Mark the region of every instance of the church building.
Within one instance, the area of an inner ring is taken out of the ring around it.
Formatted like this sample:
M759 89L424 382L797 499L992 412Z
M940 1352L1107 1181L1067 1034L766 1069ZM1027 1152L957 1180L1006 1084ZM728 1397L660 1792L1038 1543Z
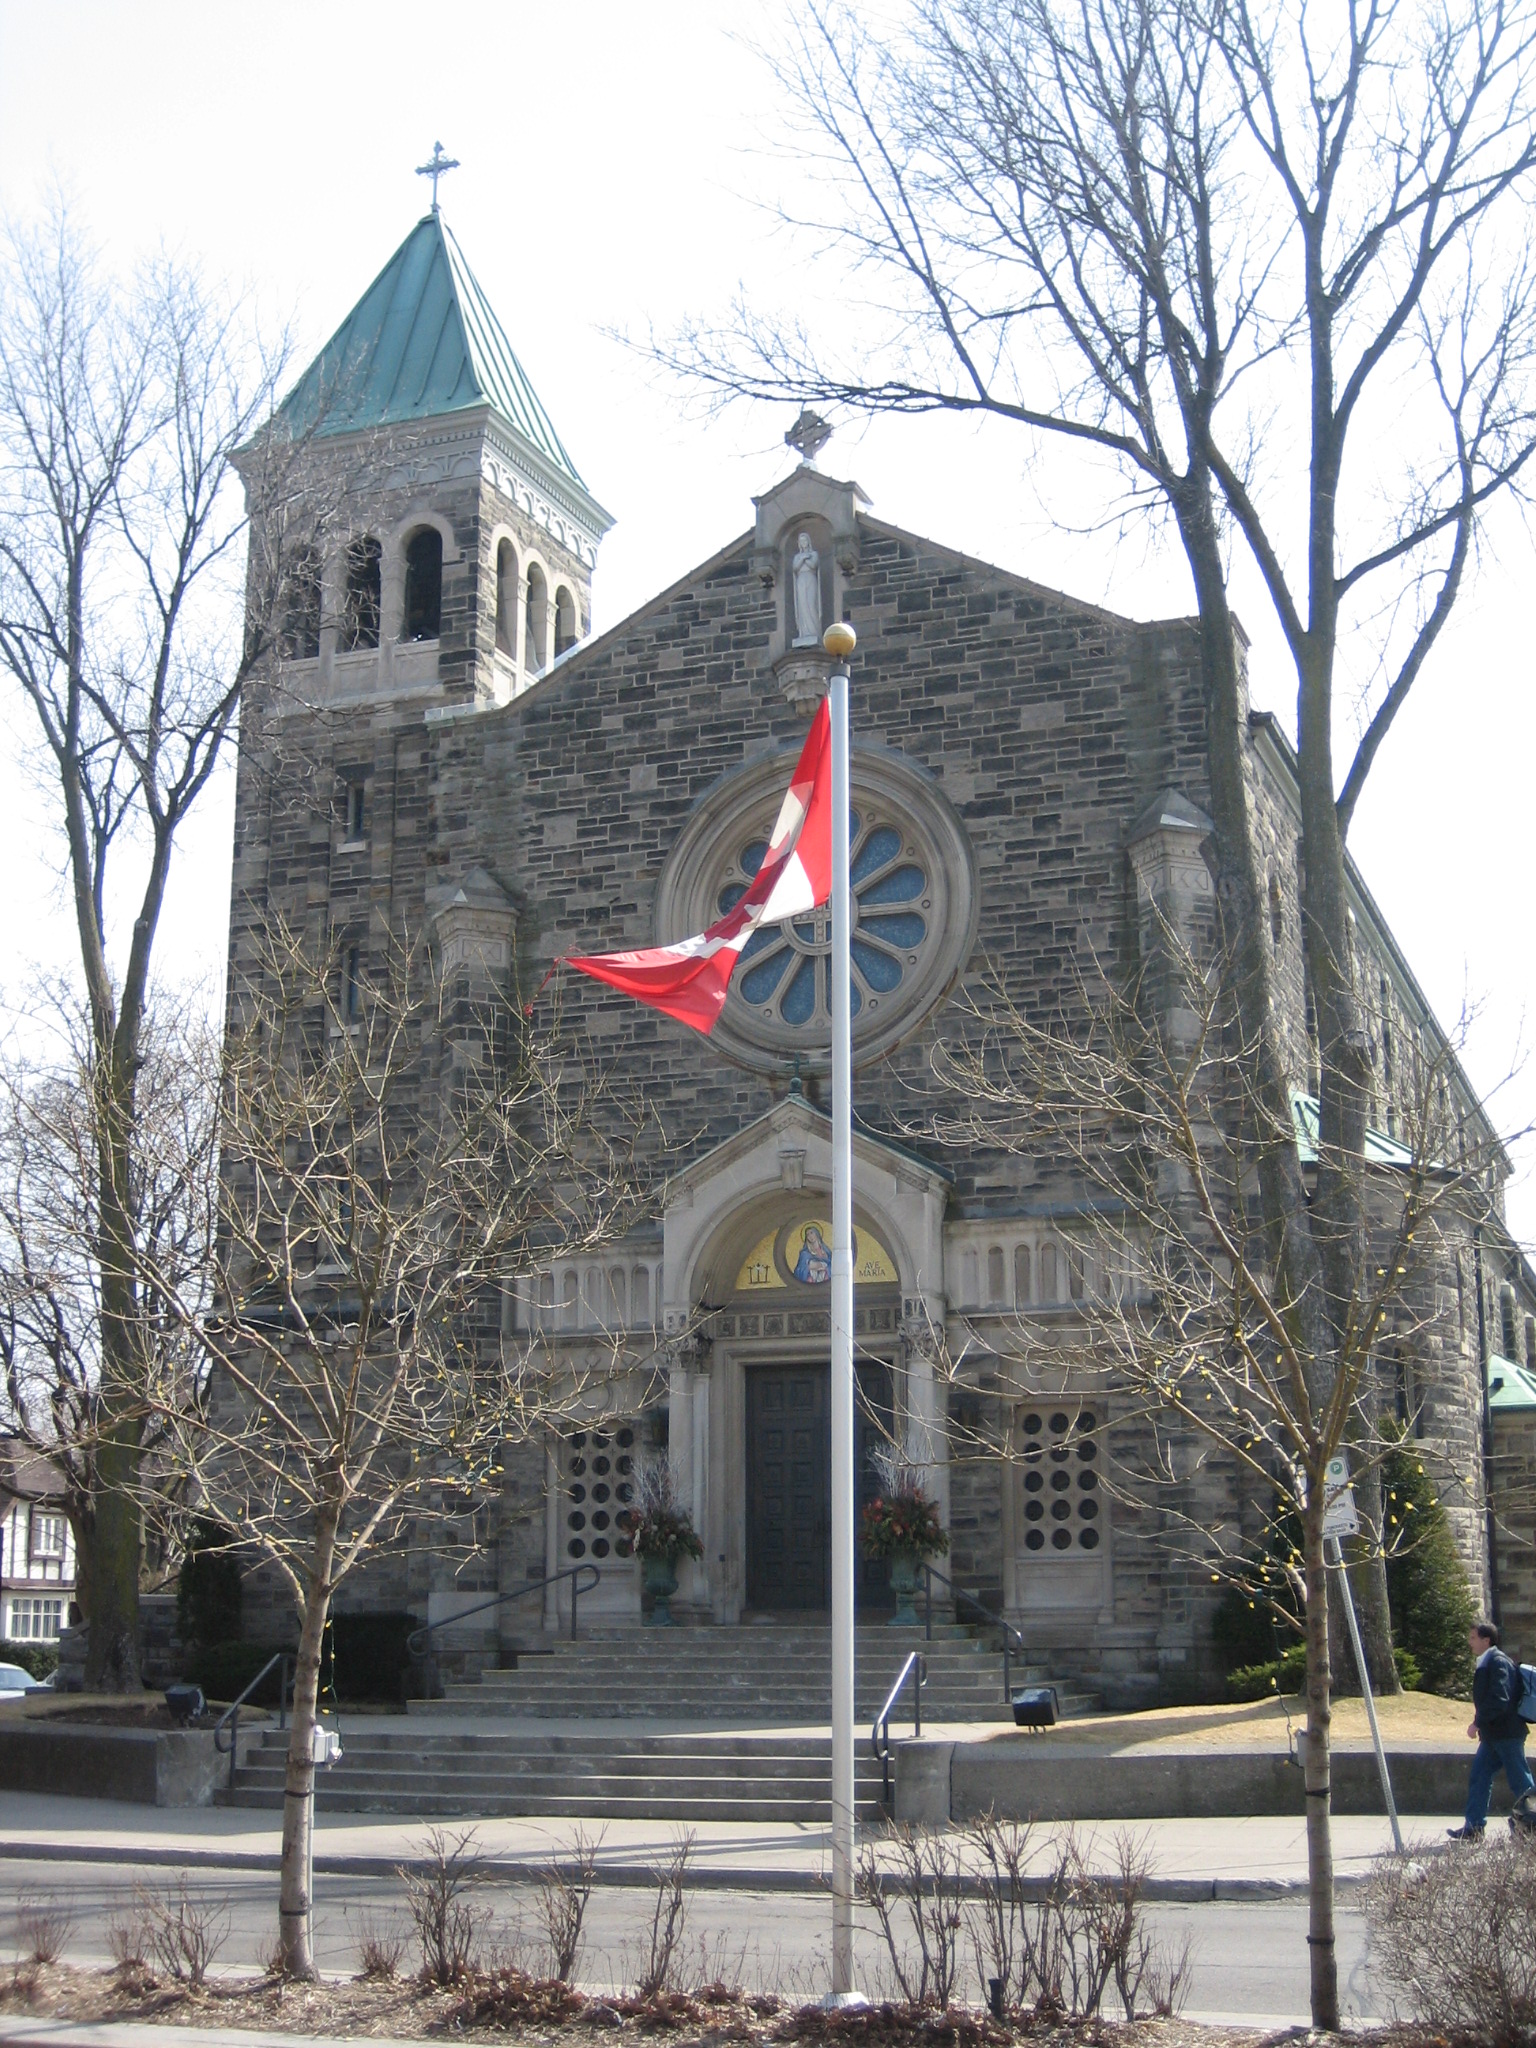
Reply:
M494 1003L525 1002L560 956L656 945L703 930L746 890L827 676L816 619L853 623L852 879L860 1491L874 1492L880 1446L894 1442L920 1467L950 1535L947 1577L1114 1704L1190 1695L1208 1677L1213 1583L1174 1524L1242 1518L1240 1481L1206 1463L1166 1510L1117 1489L1114 1390L1047 1367L998 1372L1030 1339L1071 1330L1108 1282L1089 1225L1093 1194L1058 1160L924 1138L946 1105L933 1057L990 978L1044 1021L1088 960L1134 960L1156 912L1191 935L1211 913L1205 710L1195 621L1127 619L895 526L822 455L817 422L710 557L605 633L591 633L591 582L610 519L550 420L437 207L413 228L288 398L284 417L312 435L313 475L344 504L346 536L315 567L315 604L248 698L241 738L231 932L232 975L266 912L322 915L364 962L390 931L422 933ZM599 1567L582 1620L640 1625L644 1599L624 1513L645 1460L667 1455L704 1546L672 1604L680 1623L721 1628L823 1613L828 1603L829 916L821 910L758 936L707 1038L576 974L559 984L562 1019L643 1097L675 1149L664 1204L602 1255L507 1279L501 1328L558 1374L606 1361L607 1393L590 1426L513 1452L477 1554L382 1558L342 1598L440 1621L503 1591L549 1583L501 1624L502 1639L564 1623L572 1562ZM1437 1290L1429 1349L1399 1365L1412 1427L1438 1468L1478 1598L1488 1597L1486 1387L1498 1377L1499 1417L1536 1417L1536 1301L1525 1262L1495 1223ZM1381 1158L1387 1162L1415 1073L1438 1061L1502 1175L1509 1167L1398 946L1356 873L1357 968L1369 993ZM1294 756L1275 720L1252 715L1247 760L1269 865L1271 919L1304 1150L1315 1083L1297 893L1299 816ZM859 1596L869 1619L890 1601L883 1568L862 1567ZM497 1659L482 1618L466 1638L467 1661Z

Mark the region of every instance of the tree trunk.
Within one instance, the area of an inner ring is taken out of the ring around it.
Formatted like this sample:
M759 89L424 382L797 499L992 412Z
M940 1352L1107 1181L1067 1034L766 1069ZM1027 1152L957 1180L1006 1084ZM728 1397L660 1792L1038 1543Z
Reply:
M334 1509L323 1510L317 1524L313 1562L304 1611L294 1679L291 1728L286 1767L280 1877L279 1938L284 1974L297 1980L314 1981L317 1975L313 1954L310 1885L315 1775L313 1744L323 1637L328 1616L337 1515Z
M1383 1520L1380 1466L1371 1464L1355 1476L1355 1492L1362 1523L1361 1554L1348 1567L1373 1688L1378 1696L1392 1696L1402 1692L1393 1651L1392 1621L1381 1535Z
M136 1118L134 1072L118 1058L116 1038L95 1024L96 1145L99 1207L95 1249L99 1269L101 1349L95 1465L96 1499L86 1576L90 1587L85 1685L88 1692L138 1692L141 1688L139 1586L142 1558L142 1504L140 1496L140 1453L144 1424L145 1390L136 1270L131 1140Z
M98 1489L81 1569L82 1608L88 1627L84 1685L89 1693L135 1693L142 1689L139 1619L139 1587L142 1529L138 1489L138 1417L128 1417L104 1427L97 1444Z
M1312 2025L1316 2029L1337 2032L1339 2021L1338 1981L1334 1921L1334 1882L1331 1843L1331 1720L1327 1577L1322 1534L1323 1486L1319 1473L1311 1485L1303 1529L1307 1585L1307 1720L1305 1776L1309 1893L1308 1934Z

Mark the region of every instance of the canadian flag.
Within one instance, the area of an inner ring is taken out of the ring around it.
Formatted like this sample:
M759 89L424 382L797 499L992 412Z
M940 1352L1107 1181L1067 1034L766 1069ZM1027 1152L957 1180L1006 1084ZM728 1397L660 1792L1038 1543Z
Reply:
M818 708L759 869L743 896L723 918L698 935L661 947L588 956L567 956L563 963L612 986L706 1034L712 1030L724 1005L731 975L753 932L826 903L831 887L830 715L825 698Z

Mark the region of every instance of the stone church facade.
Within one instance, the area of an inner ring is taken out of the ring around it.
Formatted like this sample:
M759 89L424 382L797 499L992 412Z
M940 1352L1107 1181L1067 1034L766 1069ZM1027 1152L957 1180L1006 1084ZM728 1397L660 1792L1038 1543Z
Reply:
M857 1314L863 1491L875 1487L874 1450L892 1440L923 1468L952 1538L946 1572L1114 1701L1192 1692L1207 1678L1212 1578L1177 1528L1244 1521L1241 1482L1207 1462L1163 1503L1133 1502L1109 1480L1128 1430L1101 1378L1002 1363L1077 1326L1102 1287L1087 1190L1060 1160L923 1141L935 1117L962 1109L936 1082L933 1056L989 976L1041 1022L1066 1003L1085 960L1135 960L1152 909L1193 934L1210 913L1204 702L1193 621L1132 622L884 522L856 485L802 462L756 500L743 533L607 633L590 635L590 575L608 518L570 462L451 236L435 212L416 226L289 403L320 422L313 461L344 494L351 535L319 569L316 620L246 707L237 802L231 961L238 973L255 922L273 910L320 920L367 956L387 931L425 932L482 1001L521 1002L560 955L655 944L702 929L749 881L819 690L815 655L797 646L790 563L814 549L825 616L853 622ZM642 1589L622 1521L638 1469L666 1449L705 1544L673 1607L697 1626L823 1611L828 1551L824 1241L829 1235L827 920L820 914L764 937L738 969L720 1026L706 1039L579 976L559 985L562 1016L647 1101L675 1149L664 1205L603 1255L508 1278L502 1335L558 1374L609 1361L591 1426L512 1454L485 1543L468 1561L428 1551L381 1560L346 1598L442 1620L498 1591L547 1588L503 1613L500 1654L531 1625L561 1625L573 1561L600 1567L583 1616L638 1624ZM1475 1585L1486 1593L1483 1360L1507 1356L1510 1411L1536 1410L1536 1330L1528 1269L1497 1227L1435 1281L1411 1357L1384 1361L1446 1486ZM1271 926L1299 1096L1315 1086L1297 903L1297 804L1292 756L1272 719L1253 717L1248 762L1271 871ZM1442 1034L1363 882L1353 879L1360 972L1373 999L1378 1130L1389 1149L1414 1073L1445 1054ZM1483 1112L1450 1061L1459 1112L1484 1130ZM859 1595L873 1617L886 1597L879 1572L865 1570ZM462 1645L470 1662L499 1654L476 1621ZM794 1482L769 1479L790 1442Z

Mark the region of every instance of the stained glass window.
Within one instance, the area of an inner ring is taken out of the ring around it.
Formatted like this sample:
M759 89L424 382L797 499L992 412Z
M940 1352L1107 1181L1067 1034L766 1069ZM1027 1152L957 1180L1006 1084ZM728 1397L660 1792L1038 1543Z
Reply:
M850 874L852 905L850 1000L853 1015L878 1008L918 966L932 931L930 882L922 861L895 823L855 812L850 815ZM831 979L831 910L827 906L756 933L744 951L734 986L742 1001L760 1016L824 1037L829 1024ZM741 899L767 852L767 843L759 836L741 848L717 893L717 914L724 914Z

